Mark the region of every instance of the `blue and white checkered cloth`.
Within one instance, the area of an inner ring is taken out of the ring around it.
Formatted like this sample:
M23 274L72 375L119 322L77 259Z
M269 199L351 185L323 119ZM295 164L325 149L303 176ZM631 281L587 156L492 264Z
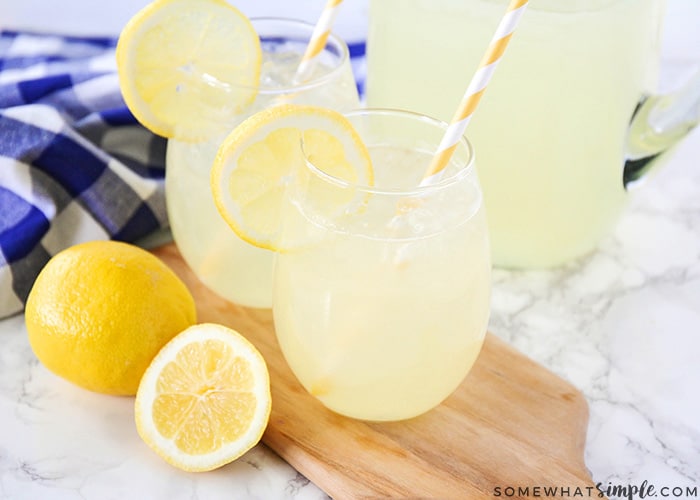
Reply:
M0 318L21 311L36 276L51 256L70 245L84 241L100 239L136 240L167 225L164 191L165 140L151 133L138 124L123 102L117 80L114 53L116 40L109 38L77 38L10 32L1 32L0 37Z
M115 66L115 38L82 38L0 31L0 318L22 311L28 294L40 270L54 254L76 243L99 239L114 239L132 242L168 225L164 189L166 141L140 126L122 101ZM361 91L364 72L364 43L350 45L353 67Z

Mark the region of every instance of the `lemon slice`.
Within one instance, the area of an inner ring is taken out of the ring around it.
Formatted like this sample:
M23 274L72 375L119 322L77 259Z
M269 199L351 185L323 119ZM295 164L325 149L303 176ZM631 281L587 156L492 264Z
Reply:
M269 377L266 365L261 355L252 344L235 331L220 325L205 323L190 327L178 335L162 348L147 369L138 388L135 404L135 419L138 432L142 439L167 462L185 471L207 471L224 465L236 459L258 443L267 425L271 408Z
M326 211L339 208L353 197L352 189L327 189L321 178L338 179L352 185L372 185L373 175L369 152L350 122L338 112L314 106L283 105L264 110L252 116L233 130L220 146L211 171L211 185L214 201L223 218L240 238L256 246L276 251L283 250L280 246L281 212L285 188L294 172L307 172L303 167L308 158L324 175L307 178L306 196L318 206L322 206Z
M259 81L262 55L259 38L249 20L240 12L224 0L157 0L138 12L127 24L120 35L116 51L117 66L120 85L125 102L136 118L151 131L162 136L192 142L202 140L224 127L228 121L255 99Z

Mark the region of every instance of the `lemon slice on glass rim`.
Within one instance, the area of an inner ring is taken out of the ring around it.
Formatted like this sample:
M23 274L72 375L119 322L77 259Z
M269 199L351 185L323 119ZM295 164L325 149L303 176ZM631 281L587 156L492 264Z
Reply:
M138 434L154 451L170 464L187 471L208 471L229 463L242 455L258 443L268 423L271 409L271 399L269 373L263 357L251 343L235 331L218 324L204 323L189 327L164 346L152 361L141 379L135 402L135 418Z
M121 91L128 108L145 127L161 136L191 142L201 141L223 128L239 112L253 102L257 94L262 57L259 37L247 17L224 0L156 0L134 15L121 32L116 49L117 66Z
M306 185L306 196L327 209L342 208L353 196L352 189L326 189L321 178L336 179L349 185L373 185L373 173L369 151L352 125L341 113L321 107L288 104L266 109L250 117L233 130L223 142L218 151L211 170L211 189L217 209L234 232L242 239L255 246L275 251L283 251L280 240L283 203L286 186L294 172L302 171L306 161L312 161L322 174Z

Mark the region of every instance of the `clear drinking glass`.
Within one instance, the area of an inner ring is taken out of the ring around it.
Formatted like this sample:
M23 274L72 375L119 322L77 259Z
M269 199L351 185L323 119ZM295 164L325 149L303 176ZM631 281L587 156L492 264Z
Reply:
M346 115L367 145L373 162L374 185L357 185L329 176L308 160L287 186L280 254L275 265L273 311L277 338L287 362L303 386L331 410L355 418L380 421L405 419L426 412L444 400L464 379L480 352L488 322L490 291L490 255L486 222L472 149L465 138L460 141L442 180L433 185L418 187L445 130L447 124L418 114L386 110L360 110Z
M270 18L251 19L261 39L263 54L260 85L254 102L227 122L226 126L203 142L191 143L169 140L166 163L166 199L169 218L174 239L184 259L204 284L226 299L246 306L271 308L271 293L273 252L255 247L240 239L227 225L215 207L210 187L210 170L219 145L232 128L253 114L267 107L284 103L317 105L344 111L358 108L359 102L346 44L334 35L330 36L310 78L302 84L292 84L294 75L313 30L313 25L294 20Z
M655 156L670 146L696 124L700 113L700 76L694 79L672 99L647 98L657 83L660 32L664 0L531 0L469 126L469 137L479 155L479 175L483 186L495 266L529 268L556 266L590 252L613 225L626 202L626 184L640 177ZM367 105L409 109L449 121L457 106L508 5L508 0L370 0Z

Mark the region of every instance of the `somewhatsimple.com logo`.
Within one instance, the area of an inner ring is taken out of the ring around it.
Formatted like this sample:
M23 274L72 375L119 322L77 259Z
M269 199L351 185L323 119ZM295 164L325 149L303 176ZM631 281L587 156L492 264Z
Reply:
M670 498L687 499L698 498L698 486L666 486L658 487L645 480L639 485L620 485L599 483L594 486L580 487L554 486L496 486L493 491L493 497L518 498L607 498L611 500L638 500L656 498Z

